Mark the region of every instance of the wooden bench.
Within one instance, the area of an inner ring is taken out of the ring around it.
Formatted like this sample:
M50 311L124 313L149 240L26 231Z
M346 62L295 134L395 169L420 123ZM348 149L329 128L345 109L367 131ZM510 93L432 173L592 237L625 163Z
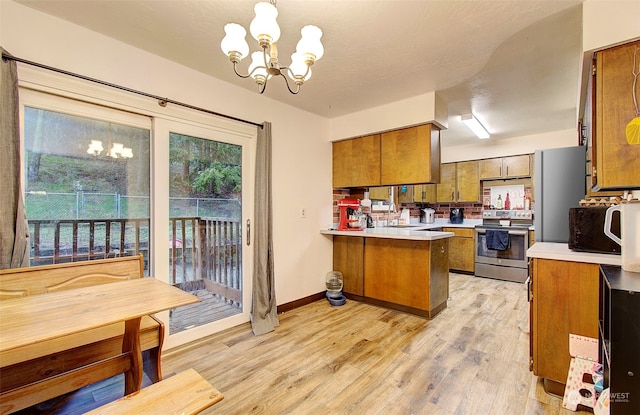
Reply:
M4 411L5 405L10 407L9 413L78 389L113 374L105 373L93 374L90 367L97 361L119 355L122 350L124 323L119 323L25 347L14 361L0 361L0 401ZM144 277L142 255L90 261L0 270L0 301L23 296L42 295L52 292ZM141 319L140 330L141 347L143 351L144 371L153 382L161 381L161 350L164 337L164 324L153 316L146 316Z
M148 414L152 415L161 414L197 414L223 399L223 395L217 390L205 379L192 368L144 388L138 392L126 396L88 412L84 415L139 415Z

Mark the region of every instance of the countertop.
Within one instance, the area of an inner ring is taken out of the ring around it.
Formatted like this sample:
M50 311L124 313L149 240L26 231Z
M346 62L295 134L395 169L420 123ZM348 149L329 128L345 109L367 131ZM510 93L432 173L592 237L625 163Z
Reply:
M320 234L331 235L382 238L393 239L416 240L427 240L425 241L435 240L453 237L455 233L449 232L429 231L430 225L426 225L426 227L419 226L413 227L385 227L371 228L360 231L321 230ZM431 226L432 228L436 226Z
M600 264L613 265L621 266L621 256L612 254L603 254L583 252L576 252L569 249L567 243L537 242L526 251L529 258L537 258L576 262Z

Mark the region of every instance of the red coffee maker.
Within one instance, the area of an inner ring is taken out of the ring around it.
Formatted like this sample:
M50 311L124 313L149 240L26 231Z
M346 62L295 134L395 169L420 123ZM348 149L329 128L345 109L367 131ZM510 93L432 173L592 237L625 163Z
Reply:
M337 230L342 231L359 231L363 230L360 224L360 219L359 215L355 215L355 213L360 207L360 200L353 198L345 198L338 201L339 215L339 222Z

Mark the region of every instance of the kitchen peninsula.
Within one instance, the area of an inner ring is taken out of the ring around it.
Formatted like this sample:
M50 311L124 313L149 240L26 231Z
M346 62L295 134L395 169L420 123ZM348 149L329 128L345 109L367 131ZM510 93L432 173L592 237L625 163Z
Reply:
M404 227L385 227L354 231L322 230L321 234L333 236L333 270L342 272L344 279L343 291L348 298L407 312L429 318L433 318L441 311L446 308L449 291L448 261L449 239L455 235L451 232L442 232L429 230L430 226L416 226Z

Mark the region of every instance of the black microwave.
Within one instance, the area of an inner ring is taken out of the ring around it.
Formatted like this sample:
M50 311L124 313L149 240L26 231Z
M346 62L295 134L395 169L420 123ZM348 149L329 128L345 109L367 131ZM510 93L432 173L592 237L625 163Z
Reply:
M582 207L570 208L569 213L569 239L568 243L569 249L574 251L611 254L621 254L621 248L618 244L605 235L604 228L605 215L608 208L605 206L593 206L591 207ZM611 230L614 234L620 237L620 212L613 212Z

